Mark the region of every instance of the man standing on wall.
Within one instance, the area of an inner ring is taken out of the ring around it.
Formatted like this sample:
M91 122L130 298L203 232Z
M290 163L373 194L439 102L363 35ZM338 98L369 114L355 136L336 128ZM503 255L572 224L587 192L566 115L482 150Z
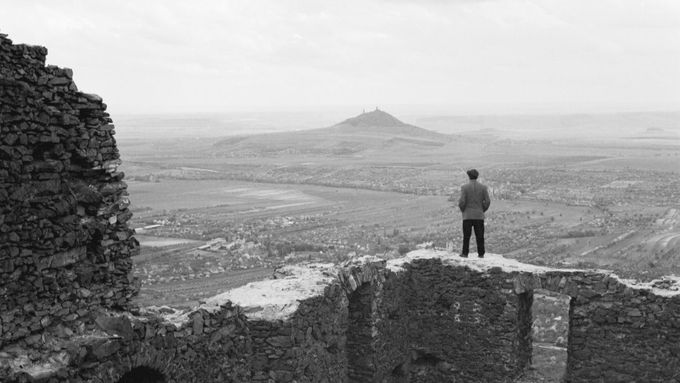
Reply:
M483 258L485 253L484 240L484 214L488 209L490 205L490 199L487 187L477 181L479 173L476 169L467 170L467 174L470 180L469 183L461 187L461 193L458 204L463 216L463 247L460 257L467 257L469 252L469 245L472 229L474 229L477 245L478 257Z

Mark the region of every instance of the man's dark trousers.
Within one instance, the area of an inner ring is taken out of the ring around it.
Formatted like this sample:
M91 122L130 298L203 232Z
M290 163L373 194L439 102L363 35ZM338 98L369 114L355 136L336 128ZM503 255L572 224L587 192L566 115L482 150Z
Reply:
M467 256L469 252L469 247L470 239L472 232L473 227L474 229L477 246L478 256L481 257L485 254L484 239L484 220L478 219L467 219L463 221L463 244L462 255Z

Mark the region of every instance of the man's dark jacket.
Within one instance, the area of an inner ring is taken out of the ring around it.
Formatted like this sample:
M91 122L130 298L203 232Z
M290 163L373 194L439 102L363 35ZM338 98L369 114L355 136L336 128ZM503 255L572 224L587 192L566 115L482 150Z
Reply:
M484 214L488 209L490 205L490 199L487 187L476 180L470 180L469 183L461 187L461 194L459 200L458 205L463 215L463 220L474 219L482 220L485 218Z

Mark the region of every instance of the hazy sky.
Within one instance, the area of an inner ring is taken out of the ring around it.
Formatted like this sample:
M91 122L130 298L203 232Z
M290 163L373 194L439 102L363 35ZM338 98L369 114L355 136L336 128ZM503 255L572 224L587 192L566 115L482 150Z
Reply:
M462 112L500 112L680 109L680 1L676 0L451 0L272 1L70 0L0 0L0 30L17 43L46 45L49 49L48 63L72 68L80 90L100 94L116 113L231 111L293 107L310 108L333 105L434 105Z

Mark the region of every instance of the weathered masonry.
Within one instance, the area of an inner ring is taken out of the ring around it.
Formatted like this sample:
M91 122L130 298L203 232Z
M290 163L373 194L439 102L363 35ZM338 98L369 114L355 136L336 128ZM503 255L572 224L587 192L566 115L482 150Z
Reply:
M129 272L138 247L126 222L130 217L123 175L115 170L119 163L112 122L100 97L76 91L70 70L45 65L46 49L15 44L0 34L0 382L452 382L511 382L530 364L533 291L540 289L553 291L570 297L566 382L680 382L680 290L673 280L644 284L626 282L607 272L552 269L522 264L491 254L483 260L463 259L442 251L420 250L389 262L367 256L342 266L315 264L284 267L270 279L228 291L187 312L164 308L136 308L130 303L137 290Z
M115 171L119 161L111 122L100 97L77 92L70 70L44 66L46 48L11 45L7 38L0 35L0 295L0 346L21 339L34 340L47 328L61 324L68 324L87 314L91 307L124 308L134 292L129 279L130 257L136 250L136 242L131 236L132 232L125 223L131 217L121 173Z

